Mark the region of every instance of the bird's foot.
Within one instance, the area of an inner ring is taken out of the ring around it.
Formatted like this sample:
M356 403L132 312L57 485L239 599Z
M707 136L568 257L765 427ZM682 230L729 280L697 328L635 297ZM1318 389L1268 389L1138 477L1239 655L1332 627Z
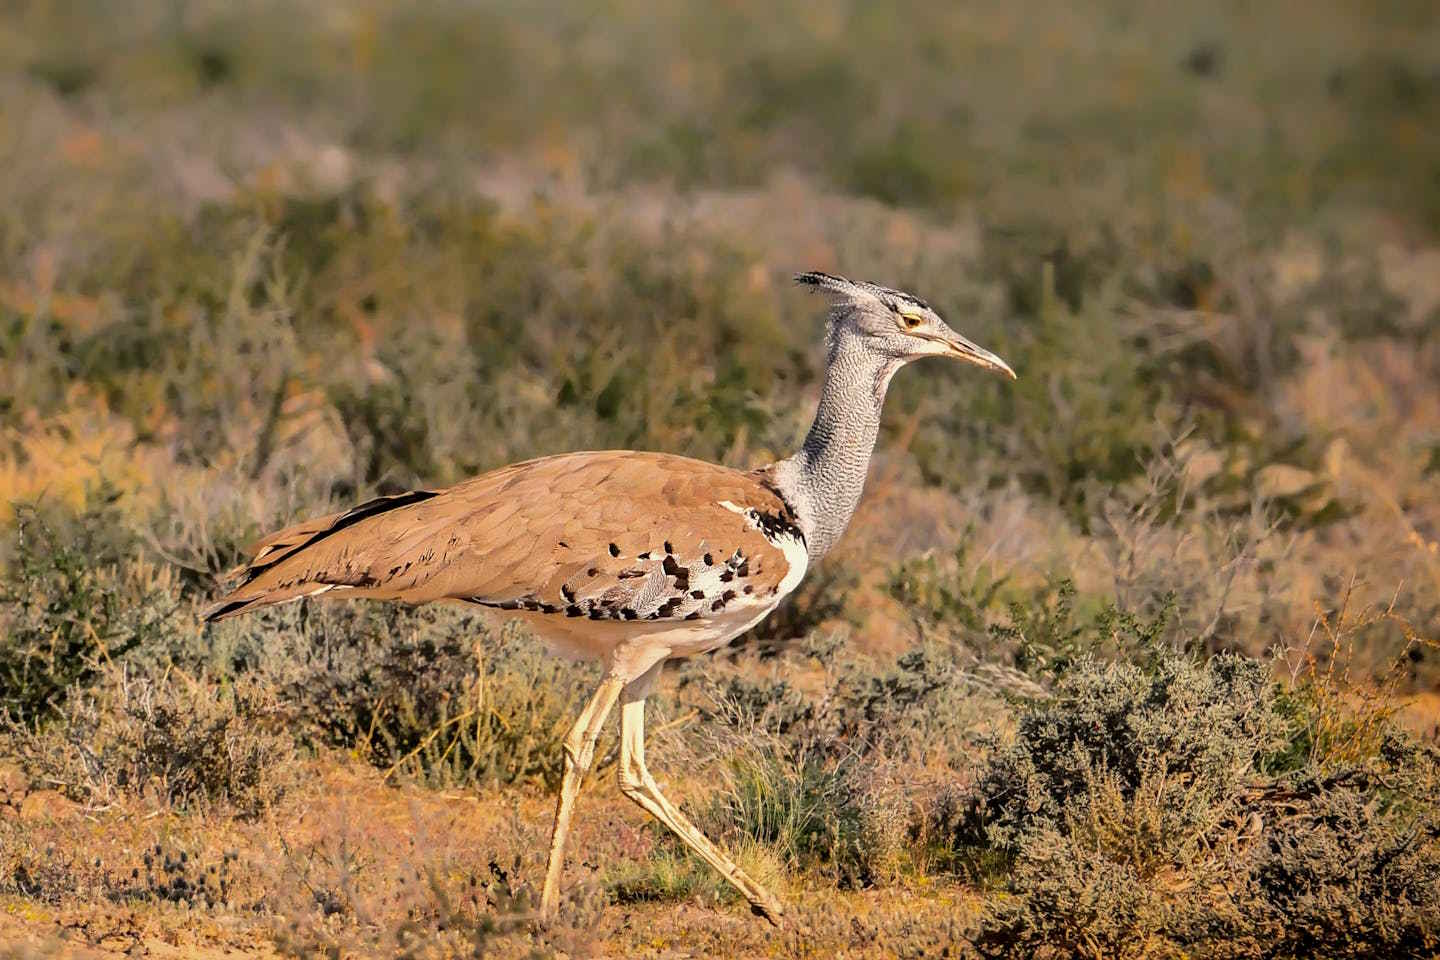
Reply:
M783 927L784 907L778 899L767 894L750 899L751 912L768 921L777 928Z
M547 891L543 896L538 909L529 914L530 925L537 930L543 930L553 925L558 915L558 897L553 893Z

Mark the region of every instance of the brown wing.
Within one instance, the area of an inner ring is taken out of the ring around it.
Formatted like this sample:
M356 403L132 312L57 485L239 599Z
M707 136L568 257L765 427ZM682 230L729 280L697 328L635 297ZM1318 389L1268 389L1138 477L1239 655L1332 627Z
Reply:
M790 567L783 552L766 534L798 536L793 514L762 472L748 473L673 455L622 451L566 454L509 466L440 491L419 491L373 500L344 513L299 524L261 540L239 586L210 611L208 619L220 619L257 607L321 593L417 602L459 598L492 607L604 619L704 618L717 615L736 599L773 597Z

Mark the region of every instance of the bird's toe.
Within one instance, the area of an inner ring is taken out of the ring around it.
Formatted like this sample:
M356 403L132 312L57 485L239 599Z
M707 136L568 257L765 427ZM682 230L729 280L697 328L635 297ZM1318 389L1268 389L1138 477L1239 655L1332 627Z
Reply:
M768 921L777 928L783 926L784 910L783 905L773 897L763 901L751 901L751 909L754 914Z

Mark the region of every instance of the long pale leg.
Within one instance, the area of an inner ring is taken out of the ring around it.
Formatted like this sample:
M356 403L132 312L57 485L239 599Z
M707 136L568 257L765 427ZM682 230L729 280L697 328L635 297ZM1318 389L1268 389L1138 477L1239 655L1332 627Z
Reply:
M591 764L597 739L610 712L625 683L621 678L607 677L577 719L564 740L564 772L559 794L541 906L542 917L552 917L558 901L559 886L564 862L564 850L574 806L584 776Z
M619 785L622 792L672 831L688 846L723 876L746 897L754 911L778 926L783 915L783 907L779 900L749 876L684 816L661 792L646 766L644 756L644 705L650 679L647 675L626 688L621 714Z

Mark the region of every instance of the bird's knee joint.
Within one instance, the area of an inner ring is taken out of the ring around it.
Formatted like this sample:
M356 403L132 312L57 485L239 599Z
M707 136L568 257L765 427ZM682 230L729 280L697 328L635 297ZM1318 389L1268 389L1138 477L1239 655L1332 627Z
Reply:
M583 744L576 745L566 741L562 746L564 758L567 767L575 770L582 774L587 772L593 757L591 751L585 751Z
M634 767L621 765L617 778L620 791L626 796L632 798L644 792L645 782L644 771Z

